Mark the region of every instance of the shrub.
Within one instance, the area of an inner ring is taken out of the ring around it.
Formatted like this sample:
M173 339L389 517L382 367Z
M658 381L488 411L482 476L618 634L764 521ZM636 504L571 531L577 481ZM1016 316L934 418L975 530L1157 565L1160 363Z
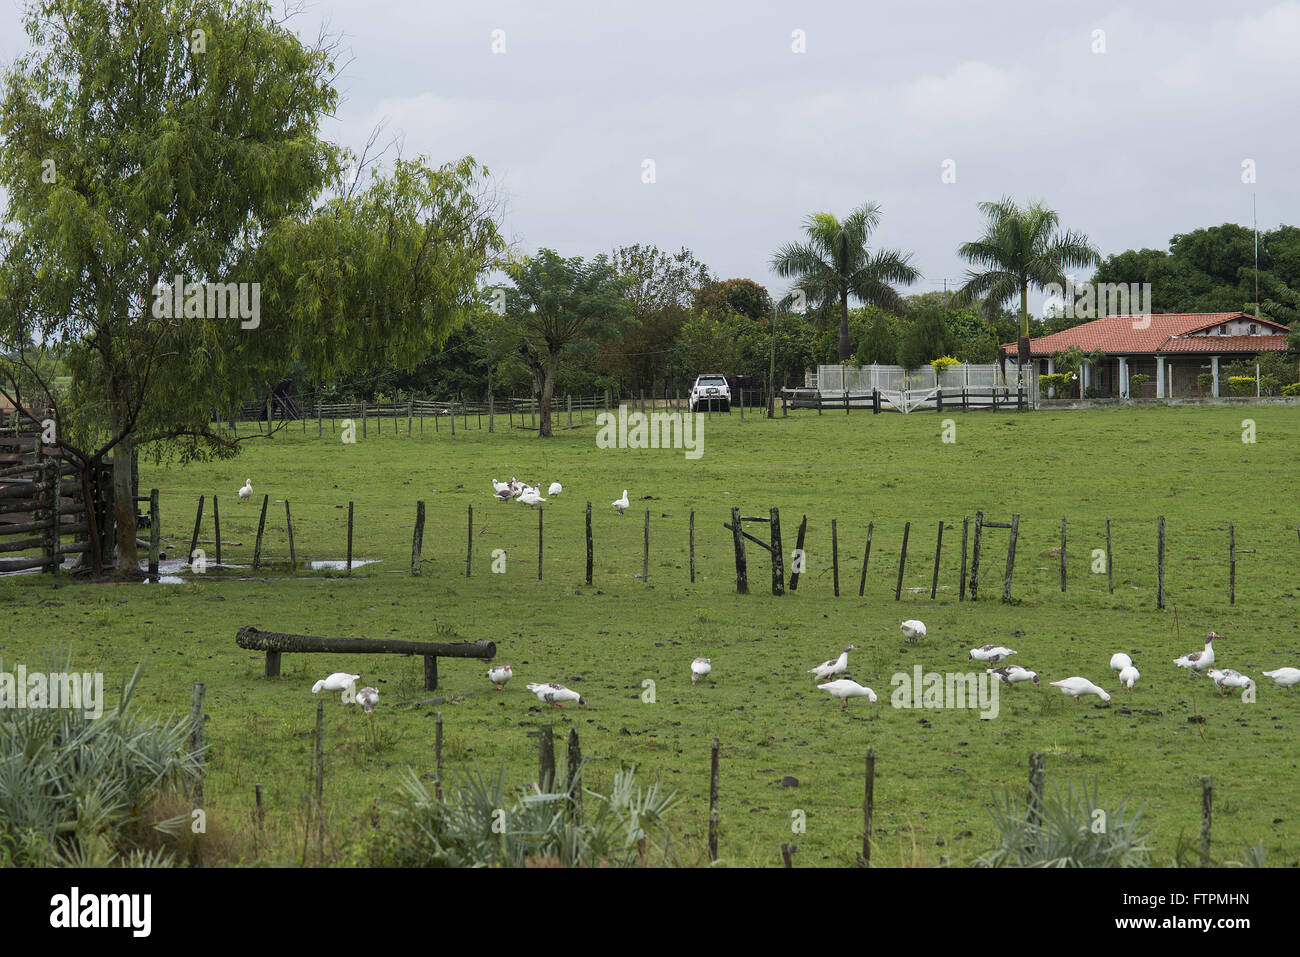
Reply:
M1285 396L1300 396L1300 383L1293 383L1282 387L1281 394Z
M1023 799L1009 791L996 798L989 812L1000 835L1000 844L976 860L976 867L1144 867L1149 865L1150 850L1146 842L1149 831L1142 825L1142 811L1128 812L1126 800L1110 807L1101 804L1097 784L1078 786L1071 780L1064 795L1057 786L1051 794L1044 794L1041 824L1029 824L1027 807Z
M1041 391L1044 395L1048 394L1049 389L1055 388L1058 397L1065 397L1069 390L1073 374L1067 373L1057 373L1055 374L1041 375L1039 378Z
M1255 378L1252 376L1228 376L1228 380L1229 391L1236 395L1249 395L1254 393L1256 388Z
M1198 386L1203 392L1212 389L1214 377L1212 373L1202 373L1197 375L1197 382Z
M947 369L953 366L961 364L959 360L951 356L944 355L932 360L930 364L937 376L940 375Z
M129 710L143 667L141 663L127 682L117 705L97 718L88 718L82 709L0 709L0 866L58 866L101 867L124 864L172 864L171 854L145 845L157 843L160 834L177 835L189 815L149 824L150 806L198 775L198 751L189 747L189 718L174 723L145 719ZM48 657L45 671L71 673L71 655L63 659L57 652Z
M1130 396L1139 394L1143 386L1150 380L1150 376L1145 374L1137 374L1129 377L1129 386Z

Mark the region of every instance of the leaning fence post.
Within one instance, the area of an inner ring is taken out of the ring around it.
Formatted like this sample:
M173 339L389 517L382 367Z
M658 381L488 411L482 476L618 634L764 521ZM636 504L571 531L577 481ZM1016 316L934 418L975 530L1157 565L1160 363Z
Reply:
M267 507L269 503L269 494L264 494L264 497L260 513L257 536L256 537L253 562L253 568L259 568L261 560L261 552Z
M204 503L204 497L202 494L199 499L196 515L193 533L187 558L187 562L193 567L194 556L197 546L201 523Z
M296 554L294 534L290 510L290 504L287 498L285 504L286 518L291 567L292 570L296 571Z
M905 528L900 555L900 559L897 580L895 597L896 601L900 599L906 559L908 539L910 534L910 521L905 523Z
M865 584L868 568L874 524L873 522L869 522L866 539L866 542L860 580L859 597L864 597Z
M797 590L798 579L802 569L806 567L806 561L803 549L807 525L807 517L803 514L797 534L789 586L790 591Z
M1004 580L1004 589L1002 598L1003 602L1011 602L1011 591L1018 531L1019 514L1014 514L1012 520L1009 539L1007 561Z

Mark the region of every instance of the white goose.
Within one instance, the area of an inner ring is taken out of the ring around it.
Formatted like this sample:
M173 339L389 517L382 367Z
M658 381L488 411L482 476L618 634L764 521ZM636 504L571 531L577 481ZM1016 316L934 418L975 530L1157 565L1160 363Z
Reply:
M699 678L705 677L711 674L711 659L706 657L698 657L693 660L691 667L692 675L692 684L695 684Z
M845 678L816 686L821 690L825 690L833 697L841 699L841 707L845 708L850 697L867 697L873 705L877 700L877 695L873 690L850 679Z
M343 703L351 703L355 694L355 685L361 675L340 672L331 674L327 678L319 680L313 686L312 691L313 697L321 691L342 691L341 699Z
M1285 688L1289 691L1294 686L1300 683L1300 669L1292 667L1284 667L1270 671L1264 671L1262 675L1272 678L1278 686Z
M838 658L828 660L808 670L818 680L824 680L843 673L847 670L848 653L857 649L852 645L847 645Z
M968 660L976 660L995 664L1012 655L1017 654L1014 650L999 645L988 644L970 650Z
M1250 677L1231 669L1211 669L1207 671L1207 675L1215 684L1219 688L1221 696L1225 696L1228 692L1239 688L1243 689L1253 687L1254 683Z
M373 713L375 707L379 699L379 693L377 689L373 687L366 687L356 694L355 699L357 703L361 705L366 713Z
M487 677L494 685L499 690L503 690L506 683L513 677L512 666L508 663L501 666L495 666L489 669L487 673Z
M1026 681L1031 681L1036 686L1040 684L1038 675L1034 672L1017 665L1008 665L992 669L986 669L986 673L992 675L999 681L1009 686Z
M585 700L580 694L556 683L531 683L527 685L528 690L534 692L540 700L553 706L562 706L562 702L569 701L575 701L582 707L587 707Z
M535 507L539 504L547 502L546 498L541 497L540 492L535 488L529 487L519 496L518 501L531 507Z
M628 491L626 488L623 492L622 498L611 503L612 507L621 515L629 508L630 504L628 497Z
M1205 646L1202 651L1190 653L1174 660L1177 667L1190 669L1196 672L1205 672L1213 666L1215 659L1212 641L1220 636L1211 631L1206 639Z
M1117 652L1111 657L1109 665L1114 672L1119 673L1132 666L1133 663L1129 655L1122 652Z
M1118 679L1128 690L1132 690L1135 684L1141 676L1137 668L1130 664L1118 672Z
M549 487L548 491L548 495L552 496L552 497L560 495L563 490L561 483L557 482L552 482Z
M926 625L921 620L906 620L901 623L901 629L908 641L914 643L921 638L925 637L927 633Z
M1076 705L1082 696L1095 695L1099 697L1105 702L1110 703L1111 697L1108 693L1085 678L1074 676L1058 681L1050 682L1052 686L1057 687L1064 693L1074 698Z
M510 482L499 482L493 478L491 481L495 494L499 495L503 492L510 490Z
M238 490L238 496L241 501L244 501L250 499L252 494L252 489L251 478L248 478L245 485Z

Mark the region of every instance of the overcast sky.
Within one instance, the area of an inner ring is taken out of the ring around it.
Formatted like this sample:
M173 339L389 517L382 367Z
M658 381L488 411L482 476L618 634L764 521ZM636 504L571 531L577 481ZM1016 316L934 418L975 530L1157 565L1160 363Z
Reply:
M1173 234L1228 221L1250 226L1253 192L1261 229L1300 221L1300 2L1019 3L694 2L442 2L434 0L309 0L295 22L300 35L314 40L321 22L340 35L352 59L338 83L344 101L323 135L358 148L378 122L400 137L403 156L424 154L441 163L469 153L490 168L506 200L505 233L529 254L544 246L582 257L640 241L673 250L685 244L720 277L751 276L780 296L788 286L768 269L775 248L800 237L804 216L823 209L841 216L865 200L880 203L884 216L871 244L907 250L925 278L909 291L940 289L965 275L956 247L980 233L979 202L1009 194L1019 201L1040 198L1059 212L1063 226L1084 231L1104 254L1140 247L1166 248ZM0 0L0 57L7 61L24 48L19 0ZM1243 183L1243 161L1253 160L1257 183ZM654 183L644 183L646 160L653 161ZM956 182L942 182L947 160Z

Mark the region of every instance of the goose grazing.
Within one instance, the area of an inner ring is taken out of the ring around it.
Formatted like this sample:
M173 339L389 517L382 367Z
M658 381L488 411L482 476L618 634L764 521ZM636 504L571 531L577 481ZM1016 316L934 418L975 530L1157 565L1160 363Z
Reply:
M553 497L560 495L563 490L560 482L552 482L549 487L548 491L548 495Z
M534 692L541 701L548 703L555 707L562 707L562 702L569 701L575 701L582 707L587 707L585 699L576 692L556 683L541 684L537 683L531 683L527 685L528 690Z
M250 499L252 494L252 489L251 478L248 478L245 485L238 490L238 496L241 501L245 501Z
M1225 696L1229 692L1235 689L1253 687L1253 680L1247 676L1231 669L1211 669L1207 671L1207 675L1215 684L1219 688L1221 696Z
M509 501L514 498L514 493L510 486L507 485L504 489L496 492L494 496L497 500L502 502Z
M995 664L1018 652L1000 645L987 644L969 651L968 660L976 660Z
M361 675L340 672L331 674L327 678L319 680L313 685L312 692L313 696L322 691L342 691L341 699L343 703L351 703L355 690L355 685Z
M367 714L373 713L375 707L379 699L379 693L377 689L373 687L366 687L356 694L355 699L357 703L361 705Z
M843 674L847 669L848 653L857 649L852 645L847 645L838 658L825 661L813 668L808 670L818 680L828 679L838 674Z
M518 501L531 507L535 507L539 504L549 501L542 497L537 489L529 486L519 497Z
M624 489L622 498L611 503L613 508L621 515L627 510L630 504L628 497L628 490Z
M1128 690L1132 690L1135 684L1140 677L1140 673L1136 667L1130 664L1118 672L1118 679Z
M502 493L510 490L510 482L499 482L493 478L491 481L494 491L498 496Z
M1117 673L1121 672L1126 669L1132 667L1132 661L1129 655L1121 652L1117 652L1110 658L1110 668Z
M1272 678L1278 686L1285 688L1289 691L1294 686L1300 682L1300 669L1292 667L1284 667L1271 671L1264 671L1262 675Z
M1196 672L1205 672L1213 666L1215 659L1212 641L1220 636L1211 631L1206 639L1205 647L1202 651L1190 653L1174 660L1177 667L1190 669Z
M867 697L872 704L877 701L877 694L868 687L860 685L852 680L846 678L818 685L818 689L827 691L831 696L841 699L841 707L845 708L850 697Z
M907 641L913 643L926 636L927 632L925 624L919 620L906 620L901 623L901 629L904 634Z
M1063 680L1051 682L1052 686L1057 687L1064 693L1074 698L1076 705L1082 696L1096 695L1109 704L1111 697L1108 693L1085 678L1074 676Z
M693 660L691 667L692 675L692 684L696 683L698 679L710 675L711 671L711 659L706 657L699 657Z
M1009 686L1026 681L1031 681L1036 686L1040 684L1038 675L1034 672L1017 665L1008 665L998 668L986 669L986 673L992 675L999 681Z
M487 673L487 677L499 691L504 689L505 684L513 677L513 673L511 665L507 664L500 666L495 666L489 669Z

